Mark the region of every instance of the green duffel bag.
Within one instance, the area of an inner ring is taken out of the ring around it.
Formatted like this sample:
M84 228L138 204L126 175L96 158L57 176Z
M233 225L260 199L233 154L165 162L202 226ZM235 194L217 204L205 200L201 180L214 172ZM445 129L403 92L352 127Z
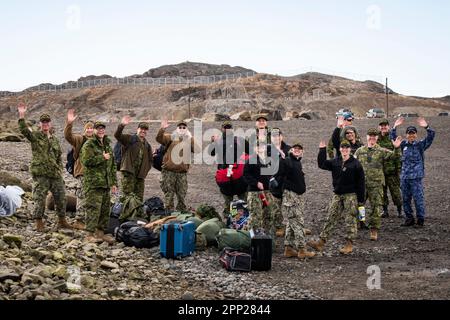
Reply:
M175 212L170 215L172 216L176 216L176 220L179 221L192 221L194 224L196 229L197 228L205 221L201 219L190 213L185 213Z
M205 238L208 246L212 245L217 246L217 242L216 238L222 228L225 228L225 224L217 218L213 218L206 221L201 224L196 230L197 235L203 235Z
M247 231L222 228L217 236L218 249L221 250L227 247L243 252L249 252L251 245L251 240L250 233Z

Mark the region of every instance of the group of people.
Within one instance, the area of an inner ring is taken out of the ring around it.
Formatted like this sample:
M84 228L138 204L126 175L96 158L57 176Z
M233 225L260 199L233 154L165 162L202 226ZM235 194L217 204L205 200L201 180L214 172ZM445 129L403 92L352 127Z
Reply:
M217 170L228 170L227 175L232 181L233 169L238 164L243 166L242 178L236 180L226 192L220 189L224 199L223 219L227 218L231 201L236 197L247 202L250 217L246 228L254 233L263 232L273 237L284 236L284 256L303 259L313 257L315 253L307 250L307 245L321 252L336 223L343 223L347 230L346 245L339 251L344 254L351 254L358 227L358 210L367 207L367 219L363 226L369 228L371 240L377 241L382 217L388 217L388 188L398 211L398 216L402 218L402 208L406 216L403 226L411 226L416 224L411 204L413 198L416 206L417 226L424 226L425 214L423 197L424 151L429 148L434 138L435 132L422 117L418 119L418 124L427 130L427 138L417 141L417 128L411 126L406 129L406 141L397 136L397 128L404 123L404 118L398 118L391 130L387 119L381 120L378 127L367 130L367 146L363 145L357 130L353 125L353 115L349 113L338 118L338 123L327 146L324 141L320 141L317 162L320 169L331 171L334 195L331 201L327 219L318 241L306 242L306 235L311 233L304 225L304 207L306 187L302 164L303 144L299 141L287 146L280 128L269 128L267 116L257 115L254 134L249 137L241 137L234 134L233 125L230 121L223 122L221 135L211 137L208 153L216 158ZM133 194L143 201L146 178L152 166L155 153L146 138L150 124L143 122L139 123L135 134L124 134L124 128L132 121L129 116L124 117L113 135L121 146L119 161L115 159L111 139L105 135L106 123L99 121L85 123L83 133L75 134L72 129L76 116L74 110L68 111L64 133L65 138L72 146L75 163L73 176L77 179L77 220L72 226L65 218L65 187L63 177L62 151L58 138L52 133L51 118L47 113L40 117L39 130L35 131L28 127L25 121L26 106L19 103L19 127L24 136L31 142L32 158L30 169L33 180L34 217L37 231L45 231L44 215L47 192L52 192L58 217L58 228L70 228L85 229L88 242L113 242L114 238L104 232L109 220L111 193L116 193L120 182L120 190L125 196ZM164 147L160 183L167 210L187 211L186 198L188 187L187 176L191 162L191 154L198 151L198 145L189 130L186 121L178 121L175 132L167 133L168 122L163 120L155 140Z

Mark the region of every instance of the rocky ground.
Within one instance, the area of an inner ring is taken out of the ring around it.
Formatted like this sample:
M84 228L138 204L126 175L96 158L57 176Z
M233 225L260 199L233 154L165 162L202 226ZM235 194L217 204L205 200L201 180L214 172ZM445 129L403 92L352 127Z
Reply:
M13 217L0 219L0 299L271 299L450 299L450 249L449 201L445 195L449 192L448 155L450 137L449 118L429 118L431 124L437 131L435 142L426 153L426 177L424 181L427 212L426 227L421 229L399 227L401 220L395 217L384 219L378 242L370 242L367 230L359 233L354 253L349 256L339 256L338 249L343 242L342 230L338 229L323 254L303 262L293 259L285 259L282 255L282 240L279 238L271 272L229 273L220 267L217 250L211 248L179 262L160 258L158 249L136 249L117 244L110 246L83 243L83 234L78 231L57 231L51 224L47 233L39 234L34 231L30 215L32 204L29 200L30 194L26 193L24 206ZM316 237L325 220L328 202L332 194L330 173L317 169L316 159L319 140L329 137L335 125L335 121L308 121L295 120L271 123L284 131L288 143L301 138L305 146L304 170L306 174L308 189L306 196L306 223ZM189 176L188 202L194 207L202 203L210 203L220 210L222 200L214 181L214 166L194 165ZM31 157L29 143L1 142L0 147L0 169L18 178L24 183L31 182L27 167ZM159 172L152 170L146 181L146 197L162 195L158 185ZM381 271L381 289L369 291L367 284L370 275L366 272L370 266L378 266ZM376 124L376 120L358 120L356 125L363 131ZM153 146L157 145L154 139L158 125L152 123L149 139ZM67 190L73 191L74 180L66 175ZM208 123L204 129L219 127L219 123ZM243 122L235 124L247 128L252 124ZM60 136L63 127L57 123L57 131ZM55 221L53 213L49 211L49 221ZM115 128L109 126L106 130L111 134ZM65 150L69 146L63 142Z

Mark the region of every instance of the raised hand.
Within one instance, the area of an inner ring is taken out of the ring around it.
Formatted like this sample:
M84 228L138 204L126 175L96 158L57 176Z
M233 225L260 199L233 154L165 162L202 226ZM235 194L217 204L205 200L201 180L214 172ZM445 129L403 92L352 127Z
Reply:
M117 185L116 187L115 185L111 187L111 190L112 194L117 194L118 190Z
M27 106L22 102L18 104L19 119L20 118L24 118L24 116L27 110Z
M169 126L168 121L167 119L163 119L161 122L161 128L163 129L167 129Z
M338 116L337 127L342 128L343 128L344 124L344 118L341 114L341 116Z
M75 110L74 109L70 109L68 110L67 119L67 123L70 124L74 122L77 117L75 114Z
M429 125L428 124L424 118L423 117L419 117L417 120L418 125L425 128Z
M394 128L396 128L398 126L402 125L404 123L405 119L404 117L401 117L397 119L394 124Z
M110 158L110 154L108 153L103 153L103 156L105 160L109 160Z
M124 116L121 121L121 124L125 126L129 124L131 121L131 117L129 116Z
M326 148L327 146L328 145L324 142L326 141L321 140L319 146L319 148Z
M395 141L393 139L392 142L395 148L399 148L403 139L401 136L398 136Z

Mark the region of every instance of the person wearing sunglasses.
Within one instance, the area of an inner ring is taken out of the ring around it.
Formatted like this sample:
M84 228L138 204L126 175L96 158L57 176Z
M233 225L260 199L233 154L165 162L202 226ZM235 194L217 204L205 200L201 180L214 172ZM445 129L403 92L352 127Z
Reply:
M330 142L328 146L328 156L333 159L334 155L335 150L335 156L338 157L340 156L340 142L345 139L350 143L351 147L351 154L354 154L357 149L364 145L362 143L356 128L352 124L354 119L352 114L347 112L340 116L338 118L337 126L333 132ZM331 142L332 148L330 145Z
M355 152L354 157L358 159L364 169L365 175L365 180L366 198L370 204L370 210L368 210L366 215L367 225L370 230L370 239L375 242L378 238L378 233L381 227L381 216L383 201L383 188L385 184L384 167L388 161L400 158L400 145L402 140L401 137L397 137L395 141L392 141L395 151L380 147L377 143L379 132L376 128L370 128L367 132L367 146L361 147Z
M160 129L156 137L156 141L165 147L166 151L163 158L160 182L161 188L164 194L165 201L164 203L167 210L172 212L175 208L175 195L177 199L176 211L187 212L188 209L185 200L187 195L188 187L187 174L189 170L192 158L191 155L196 149L196 145L185 121L179 121L175 131L171 134L165 132L169 126L168 120L162 120Z

